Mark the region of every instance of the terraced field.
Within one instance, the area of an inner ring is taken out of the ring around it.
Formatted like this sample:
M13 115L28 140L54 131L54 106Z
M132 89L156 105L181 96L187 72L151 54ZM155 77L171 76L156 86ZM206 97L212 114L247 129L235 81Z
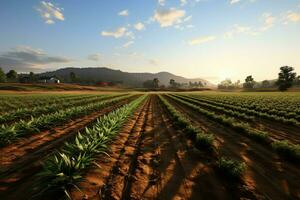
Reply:
M36 95L32 96L12 95L0 96L1 127L0 132L0 160L1 164L0 189L1 199L166 199L300 199L300 94L294 93L205 93L127 94L100 94Z

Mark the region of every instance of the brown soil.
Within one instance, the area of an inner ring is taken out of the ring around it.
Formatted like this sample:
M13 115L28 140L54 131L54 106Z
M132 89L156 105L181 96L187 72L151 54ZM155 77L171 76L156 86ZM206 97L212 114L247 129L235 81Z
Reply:
M246 173L244 177L244 181L248 189L256 191L260 194L263 194L264 198L269 199L299 199L300 197L300 173L299 167L281 160L276 154L269 149L242 135L213 121L206 118L187 106L186 106L169 98L168 99L175 107L189 118L194 125L207 132L213 133L216 137L216 141L215 146L217 146L220 154L232 158L245 162L247 165Z
M210 156L195 149L191 143L185 137L183 133L175 128L168 114L162 106L161 103L156 95L152 95L146 104L137 112L133 118L121 132L110 147L110 157L99 157L96 162L102 168L96 167L89 170L85 177L85 181L81 182L78 186L81 190L73 189L71 193L72 199L165 199L237 199L250 196L241 193L241 189L228 185L215 173Z
M29 194L28 189L33 186L34 180L34 175L38 173L41 168L42 161L59 147L66 141L70 139L79 131L93 122L99 117L106 114L119 107L131 101L137 97L132 97L115 104L115 105L107 107L101 110L84 117L72 121L63 126L57 127L51 130L41 132L20 140L10 145L5 147L0 150L1 155L0 158L1 166L0 189L1 197L7 197L7 199L18 199L25 194Z
M246 122L250 124L253 128L264 131L268 132L271 139L274 140L287 140L294 144L300 144L300 134L299 127L298 127L291 125L287 125L279 122L263 119L255 118L255 121L251 121L247 120L239 119L236 117L232 117L235 118L237 121L242 122ZM205 106L200 106L210 111L212 111L219 115L224 114L226 115L226 113L223 113L214 109L209 108ZM194 102L193 103L193 104L198 105L200 105Z

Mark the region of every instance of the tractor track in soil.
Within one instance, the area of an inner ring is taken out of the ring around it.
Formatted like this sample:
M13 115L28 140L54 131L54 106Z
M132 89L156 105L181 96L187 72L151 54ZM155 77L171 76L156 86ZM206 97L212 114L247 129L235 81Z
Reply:
M167 96L168 101L180 112L190 119L193 125L207 132L213 133L216 138L215 146L217 146L219 153L224 156L231 157L244 162L247 164L247 169L243 180L250 189L258 192L258 195L263 194L265 199L300 199L300 179L299 181L300 172L298 168L293 164L286 162L281 159L270 149L262 145L231 129L221 125L196 112L196 111L168 97Z
M54 128L50 130L44 131L37 134L30 135L30 137L25 139L26 138L20 140L15 143L5 147L0 150L1 154L1 166L0 189L0 196L6 199L24 199L29 198L32 193L31 189L33 189L35 180L39 179L35 175L41 170L43 161L57 149L67 141L74 137L78 131L82 130L94 122L98 118L120 107L136 98L136 96L121 101L112 106L107 107L88 115L78 119L76 119L65 125Z

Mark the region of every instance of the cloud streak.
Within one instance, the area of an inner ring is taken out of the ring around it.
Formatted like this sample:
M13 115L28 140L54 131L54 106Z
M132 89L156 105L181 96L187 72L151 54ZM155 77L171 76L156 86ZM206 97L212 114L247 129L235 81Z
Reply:
M88 56L88 60L95 61L99 61L101 58L101 54L97 53L95 54L91 54Z
M214 36L206 36L202 37L199 37L188 41L188 44L191 46L203 44L209 42L213 41L217 38Z
M119 12L118 15L121 16L128 16L129 15L129 11L127 10L123 10Z
M126 36L127 32L127 29L124 27L120 27L118 28L114 31L102 31L101 34L103 36L118 38L120 38Z
M10 51L0 55L0 67L6 71L11 70L9 69L14 69L21 72L32 70L32 71L44 68L45 66L49 64L60 63L67 63L73 61L70 59L65 57L55 56L50 56L43 51L39 49L34 49L30 47L26 46L20 46L15 48Z
M57 20L62 21L66 20L65 19L65 18L62 11L63 11L63 9L52 4L51 2L41 1L39 6L36 9L39 13L42 18L43 18L45 23L48 24L54 24Z

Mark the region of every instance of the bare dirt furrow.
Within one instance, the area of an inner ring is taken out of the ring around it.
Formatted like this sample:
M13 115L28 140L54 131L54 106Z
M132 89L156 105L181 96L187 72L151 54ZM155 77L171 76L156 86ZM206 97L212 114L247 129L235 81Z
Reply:
M157 146L156 143L157 134L156 136L157 128L156 123L154 123L155 118L157 114L153 110L157 100L155 96L151 96L152 100L151 103L150 108L147 114L147 121L141 138L140 147L138 153L136 162L131 174L131 180L127 184L123 191L122 199L137 199L135 200L144 199L156 199L157 189L156 185L157 179L157 172L156 168L158 163L157 162L158 155L156 149Z
M259 144L240 134L230 129L210 120L184 105L169 98L168 99L176 108L187 116L192 122L196 126L206 131L214 134L217 138L216 146L218 146L220 154L226 156L231 157L243 161L247 164L247 170L244 179L245 182L249 188L259 192L269 199L300 199L300 180L296 177L300 177L300 173L297 167L289 163L283 161L273 152L269 148L265 148L263 145Z
M81 129L85 127L93 122L98 118L103 115L131 101L134 98L130 98L119 102L112 106L110 106L83 117L76 119L72 120L68 123L62 126L55 127L50 130L43 131L39 133L30 135L29 137L21 139L12 144L7 146L0 149L0 162L1 164L0 171L5 174L7 170L12 171L12 165L18 165L24 162L29 159L27 155L33 159L36 158L33 154L38 154L38 156L41 156L40 152L46 151L46 154L49 154L49 150L54 147L57 147L57 145L73 136L75 134ZM53 140L55 142L52 144Z
M237 121L249 123L254 129L262 130L268 132L270 136L271 139L276 140L287 140L294 144L299 144L300 142L300 134L299 127L291 126L293 125L288 125L274 121L262 119L263 118L255 118L254 121L245 120L240 118L234 117ZM212 111L219 115L223 114L227 114L220 111L217 111L206 106L201 106L201 105L194 102L192 103L211 111ZM198 101L201 102L201 100Z
M167 129L167 131L164 135L169 139L165 140L172 143L165 146L171 149L170 153L175 154L176 161L179 162L182 171L177 173L170 171L170 175L173 176L169 181L163 184L164 186L160 192L160 199L196 199L194 200L203 199L232 199L233 195L231 190L230 192L224 183L219 179L212 166L213 159L210 155L195 149L191 141L186 138L183 132L179 131L173 124L171 119L164 107L160 106L159 109L161 113L163 124ZM162 180L167 180L166 178L162 178Z
M151 97L147 104L147 106L138 120L136 126L134 126L130 133L128 138L124 145L123 149L122 149L117 161L113 167L108 178L107 179L105 184L103 188L101 188L101 195L102 199L124 199L125 195L127 197L129 194L128 188L130 188L132 182L134 170L136 166L137 162L137 157L139 153L141 143L142 135L145 131L145 127L147 123L148 119L148 113L150 109L151 105Z
M112 106L105 108L98 112L96 112L91 115L87 116L76 122L72 122L67 126L56 128L51 131L47 131L44 136L39 136L41 140L36 140L36 134L32 139L31 137L23 143L20 140L19 144L18 142L19 147L14 147L15 152L11 152L18 154L17 158L6 159L6 165L2 168L3 172L1 173L0 184L0 195L10 198L16 198L15 194L16 195L31 195L30 190L34 187L35 181L38 178L35 176L41 169L43 160L51 154L58 148L66 141L72 138L77 132L93 122L99 117L106 114L132 100L132 98L120 102ZM24 143L29 142L26 147ZM5 156L9 156L9 153ZM31 143L28 141L32 140Z
M107 188L106 183L116 170L120 157L124 154L126 146L125 144L127 143L133 131L142 126L145 116L147 110L149 105L149 99L147 99L137 110L124 126L120 132L116 137L109 147L108 156L104 155L100 155L95 161L96 165L88 170L84 176L84 181L77 184L80 189L80 191L76 189L72 189L71 193L72 199L76 200L76 199L80 200L84 198L93 199L101 199L104 197L104 193ZM101 168L97 167L101 165Z

